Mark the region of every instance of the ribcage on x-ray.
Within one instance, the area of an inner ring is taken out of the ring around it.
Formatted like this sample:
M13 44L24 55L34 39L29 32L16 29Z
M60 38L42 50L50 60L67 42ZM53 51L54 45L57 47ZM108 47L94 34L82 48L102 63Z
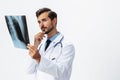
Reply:
M27 27L26 18L25 16L5 16L6 21L9 32L13 41L15 47L22 48L26 48L26 46L29 42L29 38L28 31Z

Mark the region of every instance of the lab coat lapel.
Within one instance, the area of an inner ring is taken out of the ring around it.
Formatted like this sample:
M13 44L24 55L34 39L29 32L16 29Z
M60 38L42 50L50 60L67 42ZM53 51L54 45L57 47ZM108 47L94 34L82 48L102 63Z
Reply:
M48 37L44 38L43 42L42 40L40 47L39 45L40 48L40 51L39 51L41 55L45 55L45 45L47 38Z

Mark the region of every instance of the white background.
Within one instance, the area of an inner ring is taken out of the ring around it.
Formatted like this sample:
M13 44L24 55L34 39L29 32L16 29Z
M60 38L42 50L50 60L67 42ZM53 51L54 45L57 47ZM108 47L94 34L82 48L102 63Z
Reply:
M35 33L39 32L40 29L39 29L35 14L36 10L43 7L48 7L57 12L58 14L58 28L70 41L74 43L76 51L75 58L73 64L73 71L71 76L71 80L120 80L120 0L1 0L0 3L0 80L29 80L31 79L26 76L28 76L25 71L27 62L28 52L27 50L14 48L12 41L8 32L4 17L6 15L26 15L27 19L28 26L31 45L33 42L33 38Z

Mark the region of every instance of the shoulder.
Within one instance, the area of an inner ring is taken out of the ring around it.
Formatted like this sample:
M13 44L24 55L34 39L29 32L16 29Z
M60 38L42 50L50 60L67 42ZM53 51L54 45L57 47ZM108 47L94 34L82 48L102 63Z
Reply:
M73 59L75 55L75 48L73 44L73 43L68 40L64 38L62 42L63 46L62 47L62 55L64 55L65 56Z
M74 44L63 35L65 34L60 33L59 37L57 38L58 40L57 41L61 42L64 49L65 48L69 48L74 49Z
M62 42L63 46L63 48L69 48L73 50L75 49L74 44L70 41L68 39L64 38Z

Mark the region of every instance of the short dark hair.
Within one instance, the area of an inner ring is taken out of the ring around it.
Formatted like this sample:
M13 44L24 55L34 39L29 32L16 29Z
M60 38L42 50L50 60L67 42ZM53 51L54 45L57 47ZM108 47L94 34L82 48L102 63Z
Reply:
M36 11L36 17L37 17L43 13L46 12L48 12L48 17L52 20L55 18L57 18L57 14L55 12L48 8L42 8Z

